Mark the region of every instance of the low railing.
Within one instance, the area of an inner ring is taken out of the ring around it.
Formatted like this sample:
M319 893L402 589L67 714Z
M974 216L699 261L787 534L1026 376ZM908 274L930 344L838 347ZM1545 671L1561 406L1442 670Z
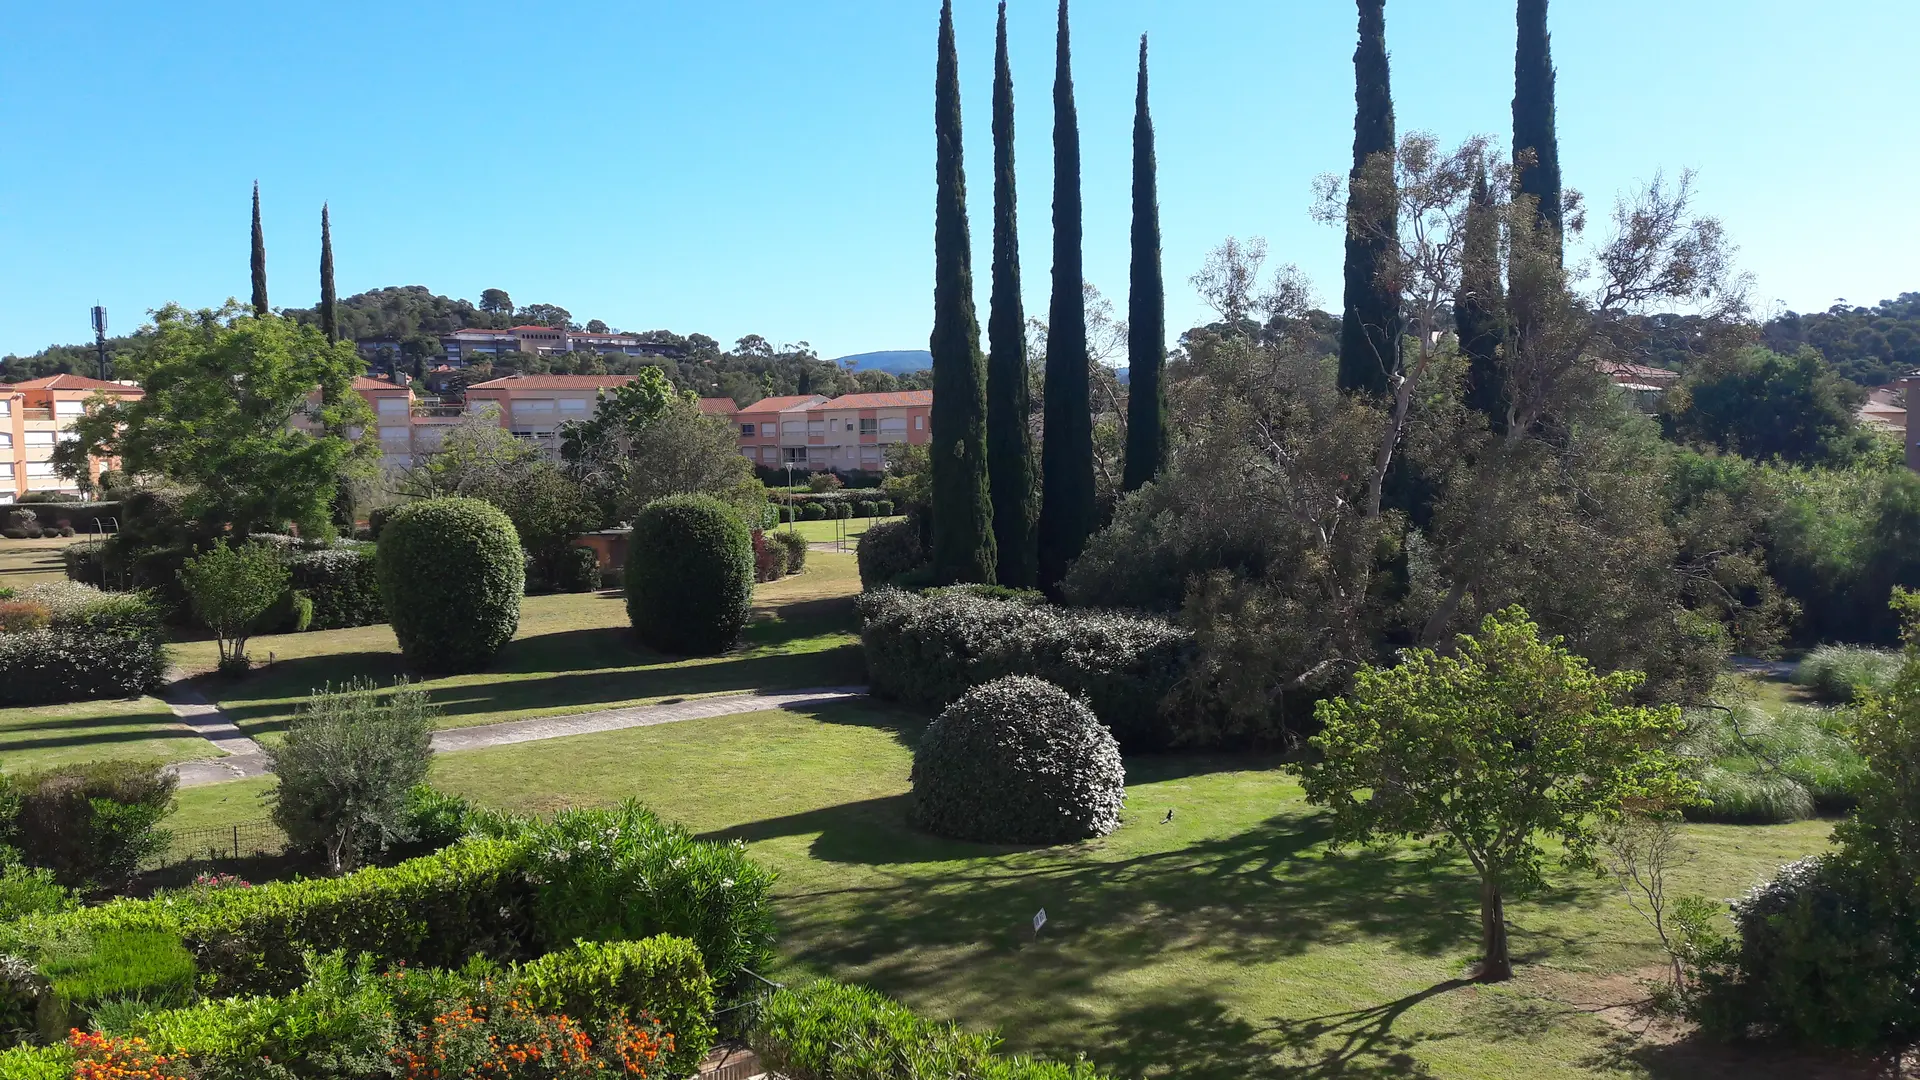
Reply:
M171 831L169 848L158 857L154 870L192 862L216 863L263 855L277 855L283 852L287 840L278 826L268 819L255 819L218 825Z
M28 421L49 421L55 418L54 411L50 408L23 407L21 411L24 419Z
M411 412L411 416L430 418L457 418L468 414L464 405L413 405Z
M739 986L731 1004L716 1011L712 1019L722 1038L744 1039L746 1035L757 1023L766 1004L773 994L785 988L785 984L770 980L749 969L742 967L739 972L748 978Z

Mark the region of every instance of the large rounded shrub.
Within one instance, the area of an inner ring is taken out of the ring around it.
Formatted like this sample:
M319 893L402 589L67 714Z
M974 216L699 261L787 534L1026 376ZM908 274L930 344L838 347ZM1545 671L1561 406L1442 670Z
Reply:
M461 672L483 669L516 632L525 582L524 557L514 528L504 513L486 502L465 498L420 500L396 510L383 529L376 556L376 573L384 608L409 665L426 672Z
M1124 771L1117 741L1087 707L1050 682L1014 675L972 689L941 713L924 733L913 764L910 818L916 827L943 837L993 843L1054 844L1107 835L1117 828L1124 797Z
M922 544L917 523L910 519L873 525L861 535L856 551L858 567L863 590L875 590L892 583L902 576L925 564L927 556Z
M755 577L754 547L747 527L729 506L708 496L672 496L648 504L635 521L629 543L626 581L628 614L639 639L650 648L677 655L712 655L732 647L745 627L751 606Z

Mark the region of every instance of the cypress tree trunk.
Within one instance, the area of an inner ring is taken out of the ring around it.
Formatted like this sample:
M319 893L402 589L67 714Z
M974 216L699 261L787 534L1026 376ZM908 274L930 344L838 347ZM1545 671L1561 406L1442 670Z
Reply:
M321 327L329 343L338 342L337 310L333 258L330 236L330 223L328 206L323 203L321 223L322 230L320 268L320 302L319 315Z
M979 347L979 330L974 307L962 147L961 102L950 0L944 0L940 22L936 90L937 179L935 319L931 339L934 391L931 422L933 569L939 581L992 583L996 577L996 561L986 455L985 363Z
M252 247L251 252L252 306L256 315L263 316L269 313L266 273L266 264L258 182L253 187L252 208Z
M1013 90L1008 45L1005 0L999 6L993 114L995 157L995 216L987 391L988 455L999 585L1029 589L1037 583L1037 539L1038 493L1029 420L1030 404L1028 360L1019 258L1014 142Z
M1042 500L1038 538L1040 586L1055 595L1071 561L1081 554L1096 516L1088 349L1084 297L1080 149L1071 72L1068 0L1059 3L1056 73L1054 92L1054 256L1043 401Z
M1499 252L1499 222L1484 167L1468 202L1461 253L1461 283L1454 303L1456 330L1461 349L1468 361L1466 405L1488 416L1490 430L1503 435L1507 419L1507 403L1498 353L1504 334L1504 299Z
M1165 356L1165 289L1162 260L1154 131L1149 106L1147 36L1141 38L1134 133L1132 252L1129 307L1129 393L1127 442L1123 488L1132 492L1156 477L1166 464L1168 454L1167 407L1163 376Z
M1391 274L1397 229L1397 198L1392 181L1395 127L1384 26L1384 0L1358 0L1359 39L1354 58L1356 78L1356 121L1348 207L1343 318L1339 364L1339 385L1343 390L1385 395L1391 386L1390 373L1398 368L1402 325L1399 294L1391 281L1383 280L1383 272Z
M1563 199L1555 114L1555 80L1548 23L1548 0L1519 0L1517 10L1518 29L1513 107L1513 141L1516 187L1519 193L1535 200L1538 222L1554 231L1554 250L1560 251L1563 225Z

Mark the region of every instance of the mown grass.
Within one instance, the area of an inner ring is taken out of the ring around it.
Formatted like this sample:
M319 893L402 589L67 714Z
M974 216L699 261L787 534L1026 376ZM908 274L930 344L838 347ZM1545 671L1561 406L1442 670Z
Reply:
M779 529L783 531L791 529L798 532L810 542L833 542L839 538L838 523L834 520L823 520L809 521L803 520L797 522L780 524ZM853 518L845 520L847 538L852 541L876 524L900 520L898 516L882 518Z
M907 829L902 810L920 717L868 702L730 717L446 755L435 761L433 782L496 806L531 812L637 798L713 839L739 839L779 872L780 978L825 974L868 982L933 1015L1002 1029L1013 1049L1069 1056L1081 1050L1122 1076L1229 1078L1697 1076L1727 1063L1717 1049L1647 1042L1597 1016L1584 991L1613 975L1612 1001L1635 988L1619 976L1660 962L1652 936L1609 883L1586 874L1557 874L1546 892L1508 907L1521 978L1501 988L1459 983L1477 945L1477 888L1468 866L1423 844L1331 852L1324 822L1276 760L1240 756L1129 759L1129 804L1121 831L1103 841L1034 851L937 841ZM1776 827L1687 826L1691 863L1675 875L1674 892L1737 895L1785 862L1824 847L1828 823L1810 821ZM1031 918L1044 906L1049 922L1036 937ZM1745 1067L1746 1076L1798 1075Z
M61 552L67 546L76 542L75 538L54 537L22 540L0 539L0 587L16 587L40 581L65 579L65 568Z
M11 774L83 762L109 759L164 762L221 756L210 745L191 730L177 723L165 704L150 696L121 701L100 701L63 705L0 709L0 772Z
M864 666L855 637L852 598L859 586L852 556L820 552L804 573L758 588L755 614L740 647L719 657L681 659L647 651L633 639L623 597L619 592L527 597L517 635L486 672L421 681L443 711L442 726L467 726L753 689L792 689L863 682ZM381 625L345 630L254 638L248 650L261 667L240 681L227 681L210 674L218 657L212 641L185 642L175 648L176 661L250 736L273 738L314 690L364 677L384 686L409 674L389 626Z

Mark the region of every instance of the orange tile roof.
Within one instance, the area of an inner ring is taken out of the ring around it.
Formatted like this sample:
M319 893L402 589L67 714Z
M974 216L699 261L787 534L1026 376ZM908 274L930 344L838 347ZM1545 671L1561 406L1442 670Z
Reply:
M740 411L733 398L701 398L699 402L701 413L711 415L726 415Z
M634 376L626 375L512 375L469 386L469 390L521 388L525 389L570 390L609 388L625 385L633 380Z
M140 388L122 383L105 381L75 374L65 373L10 385L17 390L96 390L114 393L141 393Z
M931 390L855 394L843 396L814 407L823 410L927 407L932 405L933 395Z
M352 387L355 390L404 390L405 388L389 381L363 376L355 376Z
M766 413L775 413L798 407L804 406L824 400L823 395L789 395L764 398L741 410L740 415Z
M541 325L534 325L531 324L512 327L510 332L517 334L524 331L536 331L552 333L567 333L564 329Z

